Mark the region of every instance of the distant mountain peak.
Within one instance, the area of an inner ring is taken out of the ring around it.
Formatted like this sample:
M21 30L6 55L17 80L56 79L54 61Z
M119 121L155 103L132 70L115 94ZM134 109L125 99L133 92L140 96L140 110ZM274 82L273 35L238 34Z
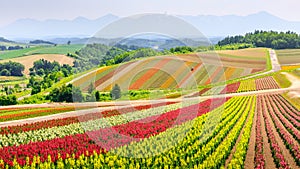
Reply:
M51 37L55 38L64 37L74 37L83 36L88 37L92 36L107 25L119 19L119 17L110 13L95 19L90 19L80 16L72 20L60 20L54 19L42 21L28 18L20 19L11 24L4 27L0 28L0 35L11 39L28 38L33 40L36 39L42 39L45 37ZM285 31L289 30L300 33L300 22L292 22L282 19L267 12L262 11L260 12L245 16L231 15L218 16L212 15L197 15L193 16L189 15L179 15L179 17L199 29L205 36L224 36L242 34L256 30L266 30Z

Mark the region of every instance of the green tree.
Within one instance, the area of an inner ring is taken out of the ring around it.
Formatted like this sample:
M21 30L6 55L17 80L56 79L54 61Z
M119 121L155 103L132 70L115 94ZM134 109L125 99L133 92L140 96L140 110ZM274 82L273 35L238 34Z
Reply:
M60 88L56 88L51 91L48 96L49 99L54 102L81 102L83 101L83 97L82 92L79 87L76 87L71 84L66 85L68 86L64 85Z
M11 105L16 105L17 103L17 99L15 95L12 95L8 96L0 96L0 106Z
M115 84L110 93L112 99L115 100L120 98L121 96L121 90L118 84Z
M96 101L100 101L100 92L98 91L95 92L95 97Z

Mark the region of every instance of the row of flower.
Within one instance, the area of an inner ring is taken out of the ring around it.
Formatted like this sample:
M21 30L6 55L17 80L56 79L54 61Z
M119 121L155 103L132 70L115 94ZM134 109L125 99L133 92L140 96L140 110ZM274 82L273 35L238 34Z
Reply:
M237 143L235 153L234 153L232 158L228 165L228 166L229 169L244 168L244 163L245 161L250 139L252 127L254 117L255 109L256 105L255 107L256 97L253 103L248 106L251 106L252 108L250 110L248 119L246 124L244 127L242 135L240 141Z
M120 115L113 116L105 118L99 118L94 120L84 121L77 123L73 123L66 125L60 126L56 126L49 128L45 128L12 134L0 135L0 147L24 144L25 143L49 140L57 138L61 138L67 136L77 134L81 134L87 131L99 130L99 129L113 126L127 123L132 121L141 119L152 116L164 114L164 113L181 108L187 106L198 103L198 100L195 101L184 103L171 104L166 106L155 107L153 108L135 111Z
M276 104L277 103L272 101L274 100L269 96L265 96L268 101L270 101L267 103L271 104L269 106L270 109L273 108L273 111L269 112L272 113L278 118L279 118L279 119L284 127L288 130L290 134L292 134L297 141L300 142L300 133L298 129L293 126L293 124L291 124L289 120L286 119L283 115L283 114L285 111L284 109L283 113L279 111L281 110L276 107L280 105Z
M186 122L191 120L208 112L222 105L228 99L216 99L212 105L212 100L208 100L200 103L179 109L171 111L161 115L151 116L146 118L121 125L115 126L111 128L106 128L97 131L87 132L90 138L92 138L96 143L101 144L101 146L107 150L127 144L133 141L142 139L159 134L167 129Z
M265 168L265 163L263 143L262 128L261 120L262 114L262 107L261 100L258 100L257 102L257 106L256 115L257 113L256 121L256 125L255 132L256 130L255 141L255 156L254 161L255 167L256 169L260 169Z
M281 95L273 95L271 96L273 99L275 103L276 101L276 105L280 105L281 106L277 106L280 110L283 115L298 129L300 129L300 115L297 115L297 114L299 111L293 109L293 106L285 100L281 100L283 99L279 96Z
M279 87L277 83L274 79L273 77L269 76L268 77L260 78L255 80L256 85L256 89L259 90L274 89L278 89Z
M255 80L251 79L249 80L243 81L241 82L239 87L237 91L238 92L242 92L255 91L256 89L256 87Z
M158 165L160 164L159 160L165 160L176 163L176 161L160 157L155 161L149 163L150 157L146 159L139 159L125 158L121 156L115 156L114 153L130 153L132 149L135 145L140 148L144 148L144 149L140 155L145 155L150 152L149 149L157 150L161 153L160 147L167 146L171 146L172 154L176 155L178 159L181 159L180 155L173 154L181 151L188 155L192 155L188 150L184 151L183 147L181 147L175 150L174 148L180 144L185 147L192 142L188 141L193 137L193 143L198 142L199 138L199 134L202 134L201 130L203 125L206 117L210 118L210 115L203 115L193 120L190 120L189 116L197 116L203 114L203 112L210 110L208 102L202 102L196 108L194 104L189 108L182 108L186 111L180 111L180 114L178 114L177 119L183 119L180 123L175 122L176 126L170 128L156 136L153 136L140 142L136 142L137 140L119 148L111 150L112 152L107 155L106 154L100 155L98 152L94 154L90 150L86 153L80 154L79 151L70 144L64 143L73 141L70 137L85 139L87 135L83 134L81 135L67 136L68 140L55 139L47 141L43 141L42 143L50 143L46 146L50 147L47 152L46 152L39 148L44 145L38 145L38 142L19 146L12 146L1 148L6 149L17 147L12 150L20 154L16 157L23 157L15 161L21 161L22 164L26 163L26 156L29 165L31 162L34 165L37 158L39 157L41 163L47 163L46 155L50 157L51 165L55 162L57 166L62 165L65 167L71 165L68 160L75 161L81 158L80 155L93 156L86 159L88 161L96 155L101 156L105 159L92 163L94 165L101 165L103 167L112 167L116 165L122 166L123 165L129 166L130 165L138 165L136 164L145 165ZM231 99L222 106L218 107L208 114L212 115L212 119L218 119L221 121L220 125L227 126L229 123L231 127L226 127L226 129L230 131L236 122L227 123L233 119L237 122L242 113L246 114L244 109L233 109L232 104L237 105L235 104L243 105L242 103L250 99L239 98L241 99ZM101 143L95 144L93 139L90 137L85 141L80 141L84 144L91 147L97 145L98 147L93 148L101 150L102 145ZM156 119L151 122L153 127L160 123L164 123L171 119L165 119L167 118ZM220 138L225 138L228 132L223 130L221 126L216 128L218 134L223 136ZM65 147L51 147L51 144L55 144L58 143L63 146L67 144L69 152L65 153ZM14 165L14 159L12 156L6 155L1 158L10 157L10 163L4 160L4 164L10 164ZM39 152L30 151L32 148L27 147L20 150L21 147L32 144L36 146L33 148ZM194 106L192 110L196 111L195 114L188 115L192 106ZM221 142L221 140L217 139L216 140L211 137L211 141ZM148 144L150 140L160 144ZM193 150L198 150L198 145L193 146ZM217 104L212 104L217 106L223 103L225 101L221 101ZM137 135L141 131L136 127ZM80 143L75 146L80 148L82 146ZM31 152L31 156L24 153L25 152ZM139 125L143 126L144 125L141 120ZM129 123L128 126L124 125L123 130L130 125ZM192 133L193 131L198 133L198 138L196 134ZM135 137L127 134L128 137L134 138ZM168 137L171 133L174 137ZM2 151L1 155L8 151ZM185 113L187 118L179 118L184 117ZM223 113L223 109L228 110ZM132 160L137 160L137 161L132 163ZM154 132L153 131L150 127L150 132ZM206 141L201 144L204 146ZM114 128L121 127L119 126L115 126ZM141 151L133 151L137 153ZM45 154L42 158L41 154ZM210 114L214 111L216 113ZM216 118L216 117L221 116L223 117ZM188 120L186 123L184 119ZM121 151L123 150L130 150L128 151ZM143 120L149 120L148 118ZM215 133L215 130L211 133ZM70 152L71 149L74 152ZM101 152L107 152L102 150ZM71 163L74 165L77 163ZM11 151L8 152L10 155ZM92 164L90 163L85 165Z
M6 114L0 115L0 122L15 120L23 119L28 118L36 117L38 116L42 116L59 113L70 111L76 110L75 109L74 107L62 107L60 108L44 108L40 109L24 110L11 113L9 112L4 113Z
M168 105L176 103L177 102L168 102L164 103L158 103L145 105L137 106L122 108L107 110L94 113L91 113L74 117L70 117L50 120L37 122L33 123L14 126L12 126L4 127L0 128L0 133L1 135L14 134L21 132L23 132L41 129L68 125L74 123L82 122L86 121L105 117L109 117L113 116L127 113L132 112L138 110L142 110L161 106Z
M290 168L287 162L282 153L282 151L275 137L274 131L272 129L271 122L270 124L271 119L269 119L268 114L268 109L269 108L265 107L266 103L266 101L264 97L262 96L258 96L259 103L262 104L262 110L264 119L265 127L270 145L271 150L273 157L275 163L277 168L289 169Z
M94 131L86 134L75 134L78 133L83 133L84 131L79 128L76 129L72 128L67 128L65 133L58 130L52 132L50 131L46 132L42 131L38 132L34 131L31 132L31 138L28 142L28 135L13 135L9 139L5 140L3 138L2 142L6 143L11 145L3 148L1 153L5 156L10 156L6 153L13 154L12 152L16 152L23 157L27 156L27 154L32 153L33 155L44 154L42 161L46 158L48 152L50 151L46 151L47 153L43 153L45 149L47 150L50 145L50 148L52 144L68 142L70 146L74 141L77 147L83 147L87 142L81 142L80 140L84 140L88 134L89 138L88 142L94 144L94 140L91 140L96 136L100 134L115 134L109 131L117 132L119 136L127 132L137 132L141 135L146 133L145 137L148 136L157 134L165 129L171 125L166 123L175 119L174 115L179 115L181 121L177 121L179 124L209 111L211 105L217 107L224 103L225 99L220 99L218 100L209 100L187 107L182 108L175 111L171 111L161 117L153 116L153 120L154 118L161 118L159 119L147 124L147 128L145 128L142 132L141 128L144 124L139 121L134 121L130 123L112 128ZM116 146L115 142L121 143L118 146L128 143L132 141L131 137L124 139L119 138L111 141L115 144L105 147L108 149L112 147ZM61 152L61 148L58 144L56 147L52 147L50 153L52 158L55 158ZM155 131L152 129L158 125L158 124L162 124L159 129L159 131ZM73 148L76 153L78 151L72 147L67 149L73 150ZM107 141L113 139L111 138L107 140L104 140L103 145ZM26 160L23 158L17 160L19 161ZM123 128L123 131L117 131L117 127L119 130ZM77 136L74 138L73 136L68 136L69 134ZM104 138L99 136L98 139L102 139ZM141 114L141 112L137 112L136 114ZM29 144L24 145L27 141ZM155 112L159 112L158 108ZM19 146L11 146L13 145L21 145ZM29 151L33 149L36 151ZM190 113L194 111L194 114ZM59 139L58 137L64 137ZM75 139L79 138L79 141ZM152 111L155 109L151 109Z
M217 148L221 146L227 147L222 142L226 139L235 139L237 138L228 136L229 133L236 133L234 127L244 121L248 114L248 111L245 105L239 106L243 103L249 103L249 99L240 98L238 99L232 99L225 103L224 107L222 106L194 120L184 124L176 128L168 130L155 137L151 137L135 144L132 144L115 149L109 153L130 157L137 157L135 162L143 166L147 165L146 161L152 159L153 163L148 164L150 168L153 167L163 168L162 164L166 164L171 168L175 167L184 168L200 167L204 163L210 165L206 163L211 160L222 162L225 159L214 159L216 150L221 150L217 152L222 154L222 148ZM238 109L232 109L232 104L238 106ZM141 158L145 158L145 161Z
M283 118L276 106L274 102L271 102L271 97L269 96L265 96L266 101L267 99L267 104L268 108L270 111L271 118L274 124L276 129L283 140L285 144L290 151L295 160L295 161L300 167L300 152L299 148L297 144L292 138L283 125L284 124ZM283 124L282 123L280 122L283 122ZM278 118L279 116L279 120Z
M214 148L208 152L212 153L202 162L196 167L201 168L219 168L225 165L226 160L229 156L232 151L232 149L236 144L236 149L233 155L233 158L229 161L228 168L243 168L246 151L242 146L244 144L246 139L250 138L249 128L249 124L251 128L253 116L255 110L255 106L252 106L254 100L254 96L248 100L244 106L240 111L242 111L240 118L234 119L227 124L229 130L224 132L225 137L221 138L221 137L214 139L214 142L219 142L215 140L221 141L218 146L211 146ZM249 136L243 137L243 134L241 139L237 144L236 141L244 127L244 130ZM249 118L247 123L246 124L247 118ZM207 147L209 146L209 142L206 146Z

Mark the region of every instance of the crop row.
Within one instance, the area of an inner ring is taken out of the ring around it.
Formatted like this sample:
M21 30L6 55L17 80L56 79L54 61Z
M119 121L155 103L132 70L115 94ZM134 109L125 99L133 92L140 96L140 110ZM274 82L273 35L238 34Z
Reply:
M255 132L256 130L255 143L255 157L254 161L255 167L257 169L265 168L265 160L264 155L263 140L262 131L261 118L262 104L257 104L257 108L256 113L257 114L256 125Z
M251 131L254 117L255 109L255 104L251 103L253 104L248 105L253 107L252 108L249 113L248 121L245 126L240 140L237 144L235 152L231 160L228 165L228 168L233 169L240 168L244 168L244 163L246 156L248 148L250 136L251 136Z
M79 151L76 148L72 147L73 143L78 147L83 147L85 145L93 147L94 143L97 140L102 139L102 144L96 144L109 149L116 146L120 146L124 144L128 144L135 137L119 138L112 138L113 132L117 132L119 136L125 135L129 136L130 134L135 133L142 137L149 137L165 130L166 128L171 127L170 123L173 119L174 124L174 125L178 125L197 116L207 112L210 110L211 101L206 101L199 104L194 105L173 111L172 111L161 117L157 117L153 116L153 122L145 124L140 121L135 121L108 129L105 129L89 132L85 134L77 134L65 137L60 139L56 138L46 141L32 142L32 141L28 144L17 146L10 146L2 148L1 154L3 154L2 158L5 157L11 157L7 160L12 161L12 156L7 155L8 153L13 155L15 151L18 155L18 157L27 157L31 152L30 160L33 161L33 157L38 155L42 155L41 160L43 163L46 159L47 155L51 154L50 155L52 159L57 159L58 154L64 153L62 156L63 159L67 158L66 154L72 154ZM112 139L114 144L108 147L104 146L107 142ZM66 143L67 147L62 148L55 143ZM216 100L217 104L214 104L214 106L218 106L225 101L220 101ZM19 164L24 164L24 158L18 158L17 161L22 162ZM65 148L69 150L65 155ZM107 138L105 134L111 134ZM81 154L75 154L77 158ZM154 128L160 124L159 128ZM195 114L191 114L191 112L195 112ZM53 148L52 144L56 145ZM33 149L36 151L29 151ZM149 119L143 119L146 120L151 120ZM176 118L176 123L174 120ZM89 136L87 140L85 139ZM114 143L119 143L118 145ZM177 112L178 118L176 115ZM51 147L51 149L47 148ZM108 140L103 139L105 138Z
M274 131L272 129L270 122L271 120L269 119L267 114L268 110L266 104L265 98L262 96L258 96L258 104L262 104L262 111L264 119L265 127L265 129L267 133L270 146L274 161L275 161L276 167L281 168L287 169L290 168L287 162L282 153L282 151L275 137Z
M251 80L253 79L249 80L243 81L240 83L240 85L238 89L237 92L241 92L254 91L256 90L255 80Z
M180 103L148 109L137 111L129 112L125 114L103 118L93 119L95 120L83 121L78 123L74 123L67 125L51 127L52 128L45 128L23 132L21 132L14 134L0 135L0 147L24 144L25 143L41 141L50 140L56 138L61 138L66 136L78 134L82 134L87 131L99 130L99 129L113 126L127 123L131 121L137 120L152 116L158 115L187 106L197 103L199 101L194 101L184 104L184 105Z
M76 109L73 107L63 107L61 108L45 108L36 110L32 110L28 111L24 110L24 112L20 111L22 112L13 113L9 113L6 115L1 115L0 118L0 122L15 120L23 119L26 118L30 118L39 116L43 116L47 115L60 113L70 111L72 111Z
M115 109L102 111L94 113L91 113L74 117L70 117L58 119L49 120L26 124L21 125L4 127L0 128L0 133L1 135L14 134L21 132L23 132L41 129L45 128L49 128L68 125L73 123L77 123L101 118L109 117L113 116L127 113L132 112L138 110L142 110L161 106L165 105L169 105L177 102L167 102L165 103L157 103L155 104L138 106L130 107Z
M276 81L275 81L273 77L263 77L265 78L260 78L255 80L256 85L256 89L259 90L274 89L278 89L279 87Z
M245 102L249 102L249 99L241 98L237 99L232 99L225 103L225 105L216 109L209 113L175 128L166 131L155 137L151 137L138 143L125 146L116 149L111 152L113 154L118 154L137 157L136 162L143 166L158 168L162 168L164 164L171 168L176 167L190 168L193 167L203 165L202 163L207 163L207 161L213 159L213 153L219 146L229 133L236 133L231 131L238 121L242 122L246 118L241 118L241 116L246 117L248 113L245 105L240 104ZM237 105L239 109L232 109L232 105ZM151 159L153 163L146 164L146 162ZM138 159L142 157L146 157L145 161L142 159ZM217 160L223 161L223 159L214 159ZM230 137L231 139L235 139L235 137Z
M71 154L66 154L65 159L61 161L60 162L59 157L55 157L50 156L51 162L54 162L53 158L54 159L56 159L57 165L61 162L64 164L62 165L69 165L68 161L71 157L72 161L80 159L80 156L77 156L73 158ZM195 120L191 120L178 126L174 126L174 130L173 128L171 128L166 131L161 133L161 134L166 133L168 133L168 131L172 131L173 134L176 134L177 129L187 124L194 124L190 122L195 122ZM107 166L112 164L108 161L112 161L113 162L112 165L116 165L119 163L111 159L112 156L107 156L104 161L101 162L108 163ZM217 108L214 110L218 109L218 113L216 113L217 117L223 109L222 107L224 106L222 106ZM135 143L131 143L127 145L123 146L125 147L130 145L139 144L139 142ZM206 116L204 115L195 119L202 119ZM229 117L234 118L238 118L233 114ZM155 138L158 136L153 136L148 139L153 140L153 138ZM95 154L91 153L89 151L90 156L94 157ZM229 118L228 113L225 116L224 114L224 118ZM202 109L195 109L200 112L199 113L203 111ZM37 158L37 157L39 154L32 157L32 159ZM237 101L233 99L231 102L232 103ZM47 160L43 159L44 160L46 160L42 162L47 163ZM196 125L195 127L200 127L200 125ZM185 135L187 133L185 132L181 134ZM118 156L114 158L123 158ZM227 104L226 104L229 108L231 106ZM127 158L127 162L130 162L129 158L128 160ZM99 164L97 163L93 163L93 165ZM227 123L221 123L224 125ZM86 153L85 153L81 155L86 155ZM161 140L159 139L154 139L155 140ZM102 156L98 154L99 153L95 153L97 154L100 156ZM163 137L163 138L168 139L168 138ZM103 154L103 156L105 156L107 155ZM199 123L201 124L202 123L203 125L203 122ZM164 144L168 144L167 142ZM30 161L33 162L34 160ZM158 123L160 121L159 119ZM69 155L70 158L69 158L68 158ZM136 130L138 131L137 128ZM150 146L152 145L147 145ZM207 107L209 107L208 105ZM190 111L186 111L188 112ZM187 114L189 113L185 113ZM193 136L192 134L191 136ZM158 144L157 146L159 146ZM21 152L23 152L22 150ZM48 154L47 152L46 154ZM58 154L56 155L58 156ZM113 156L115 156L114 154ZM240 101L241 103L241 100ZM181 113L180 114L181 116ZM78 138L78 135L77 136ZM111 160L108 160L109 159Z
M297 164L300 166L300 151L298 146L286 130L284 126L288 125L286 119L283 119L282 115L280 113L275 104L271 102L271 100L270 96L265 96L265 99L267 103L268 109L272 111L269 112L271 116L271 120L272 120L279 134L283 140L286 146L290 151L294 158ZM289 129L288 127L287 129Z

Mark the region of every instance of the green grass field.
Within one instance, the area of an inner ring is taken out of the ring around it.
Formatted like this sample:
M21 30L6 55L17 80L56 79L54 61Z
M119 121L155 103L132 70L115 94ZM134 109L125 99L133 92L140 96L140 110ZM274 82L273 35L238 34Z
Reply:
M79 50L85 45L77 45L73 44L75 45L66 45L48 46L37 46L23 49L19 50L5 51L0 52L0 60L2 60L14 58L28 55L39 54L60 54L75 53L75 51Z

